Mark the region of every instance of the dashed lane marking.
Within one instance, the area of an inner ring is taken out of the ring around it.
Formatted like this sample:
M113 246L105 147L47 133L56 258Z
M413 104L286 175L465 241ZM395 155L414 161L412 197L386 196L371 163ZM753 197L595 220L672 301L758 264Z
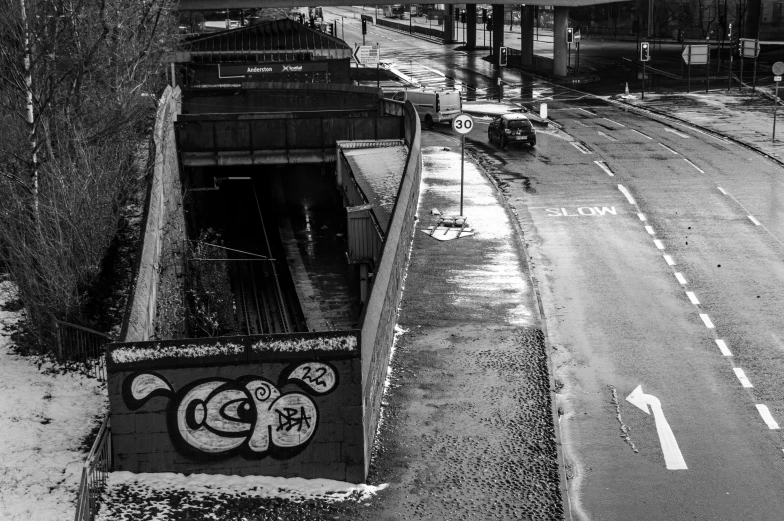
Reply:
M683 123L675 123L677 124L692 131L705 135L712 138L725 144L729 143L726 139L722 139L715 136L706 132L704 132L693 127L687 125Z
M637 215L640 221L646 221L646 218L644 214L640 213L637 214Z
M693 305L699 305L700 303L696 296L694 292L688 291L687 290L686 294L690 301Z
M609 118L604 117L603 119L604 119L613 123L620 126L620 127L624 127L626 126Z
M707 314L700 314L700 317L704 323L706 327L707 328L712 329L716 327L714 325Z
M728 195L726 191L721 187L717 187L720 192L725 195Z
M649 233L651 235L655 235L655 232L652 226L646 225L645 228L648 234Z
M678 152L677 152L672 149L661 143L658 143L658 144L672 153L676 155L678 155Z
M761 224L754 216L750 215L748 215L748 217L756 226L760 226Z
M742 368L732 368L744 388L753 388L753 386L745 374Z
M716 339L715 341L721 352L724 356L733 356L731 352L727 346L724 340L720 339Z
M675 272L674 275L680 284L685 285L687 284L687 282L684 276L679 272Z
M627 188L622 185L618 184L618 188L623 194L626 198L629 203L636 206L636 202L630 193Z
M656 239L653 241L658 250L664 250L664 246L661 240Z
M641 132L634 129L628 129L640 135L649 140L653 140L653 138Z
M784 247L784 242L777 236L773 233L764 225L755 218L753 216L743 204L721 187L717 187L722 193L730 198L745 212L746 212L747 216L755 225L760 226L772 237Z
M756 407L759 413L763 420L771 430L775 430L779 429L779 425L773 418L767 406L763 404L756 404Z
M670 255L665 254L663 257L669 266L673 266L676 265L676 264ZM659 249L663 249L663 246L662 248Z
M597 161L599 160L593 162L598 166L610 176L614 176L614 174L605 161Z
M698 167L688 159L684 158L684 160L701 173L705 173L703 170Z
M598 135L602 136L613 142L617 142L618 140L601 131L598 131Z
M570 141L570 144L579 150L581 153L586 154L593 154L593 152L586 147L586 146L581 143L573 141Z

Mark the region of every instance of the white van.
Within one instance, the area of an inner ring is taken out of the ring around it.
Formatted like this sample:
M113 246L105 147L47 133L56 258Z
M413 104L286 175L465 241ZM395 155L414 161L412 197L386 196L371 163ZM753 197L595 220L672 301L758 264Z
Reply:
M421 120L427 128L432 128L435 123L450 123L462 110L462 105L459 91L454 90L414 89L407 89L396 93L392 98L394 101L411 101L418 113Z

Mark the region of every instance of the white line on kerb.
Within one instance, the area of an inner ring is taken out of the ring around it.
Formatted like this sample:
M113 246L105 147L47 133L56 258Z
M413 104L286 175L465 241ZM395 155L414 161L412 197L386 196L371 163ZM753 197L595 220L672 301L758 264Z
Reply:
M675 272L674 274L676 279L677 279L680 284L685 285L687 284L687 282L683 275L679 272Z
M733 368L734 372L744 388L753 388L753 386L741 368Z
M688 291L687 290L686 294L692 304L697 305L699 305L699 301L696 296L694 292Z
M688 159L684 158L684 160L701 173L705 173L703 170L698 167Z
M727 192L721 187L717 187L718 189L722 194L727 195Z
M646 139L653 140L653 138L641 132L634 129L628 129L630 130L646 138Z
M649 233L651 235L655 235L655 232L652 226L650 226L646 225L645 228L648 234Z
M716 339L715 341L723 355L726 356L733 356L729 349L728 348L724 340L720 339Z
M644 214L640 213L637 214L637 215L640 221L646 221L646 218Z
M679 153L675 151L665 145L661 143L658 144L672 153L676 155Z
M625 127L625 125L619 123L609 118L604 117L603 119L604 119L622 127Z
M599 160L593 162L598 166L610 176L614 176L614 174L609 168L604 161L597 161Z
M618 188L624 195L627 199L627 200L630 204L635 205L636 203L634 199L631 195L630 193L624 186L619 184Z
M714 326L712 322L707 314L700 314L700 317L704 323L707 328L714 328Z
M779 429L779 425L773 418L767 406L763 404L756 404L756 408L757 408L763 420L771 430L775 430Z
M661 240L656 239L653 241L658 250L664 250L664 246Z
M750 215L748 217L756 226L760 226L761 224L754 216Z
M663 256L668 265L672 266L676 265L676 264L670 255L665 254ZM663 246L662 248L659 249L663 249Z

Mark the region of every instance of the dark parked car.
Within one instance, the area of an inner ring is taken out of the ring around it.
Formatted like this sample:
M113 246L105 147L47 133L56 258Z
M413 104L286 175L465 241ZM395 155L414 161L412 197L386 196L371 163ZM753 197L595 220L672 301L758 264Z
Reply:
M525 115L518 113L510 113L494 118L488 129L488 141L497 140L502 148L506 148L507 144L512 143L527 143L532 146L536 146L536 133L530 121Z

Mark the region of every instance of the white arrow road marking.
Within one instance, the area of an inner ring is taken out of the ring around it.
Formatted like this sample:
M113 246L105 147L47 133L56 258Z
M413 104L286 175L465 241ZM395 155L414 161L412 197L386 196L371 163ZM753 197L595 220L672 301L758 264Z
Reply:
M691 137L689 136L669 127L664 127L664 130L668 132L673 133L679 136L679 137L687 139Z
M655 396L643 393L640 385L625 399L645 412L650 414L648 406L652 409L658 434L664 455L666 468L672 470L688 469L673 433L663 413L660 400Z
M610 140L611 141L616 141L618 140L614 138L601 131L598 131L598 134Z

